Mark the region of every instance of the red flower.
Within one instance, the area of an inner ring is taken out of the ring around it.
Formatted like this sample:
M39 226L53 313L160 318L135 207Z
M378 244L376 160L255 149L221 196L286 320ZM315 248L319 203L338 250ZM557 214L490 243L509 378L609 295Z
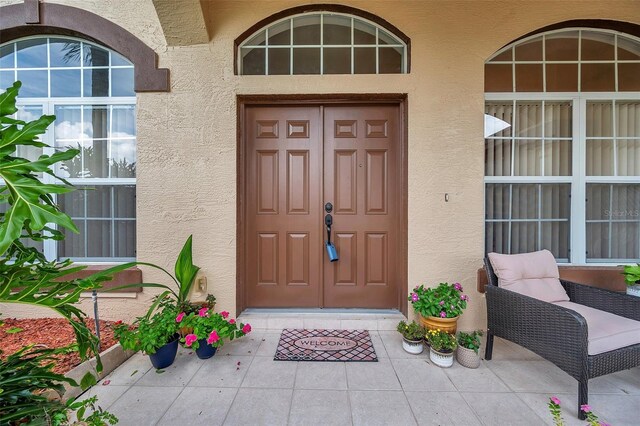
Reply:
M219 314L225 319L229 316L229 312L225 311L223 311Z
M229 324L235 324L236 322L236 320L232 318L231 320L230 318L229 322L228 320Z
M245 324L242 328L242 332L246 334L250 332L251 331L251 327L250 324Z
M121 320L119 320L115 322L115 325L120 325L124 322Z

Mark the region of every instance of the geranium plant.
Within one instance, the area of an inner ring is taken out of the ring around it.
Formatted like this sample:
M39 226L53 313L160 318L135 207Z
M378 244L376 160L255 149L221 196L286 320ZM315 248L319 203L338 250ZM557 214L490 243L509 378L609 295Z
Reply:
M120 342L124 349L137 351L141 350L147 354L153 354L160 348L174 339L178 329L178 322L176 322L177 312L175 306L169 303L163 303L155 314L137 318L135 322L130 326L119 321L114 326L114 335Z
M442 353L451 353L457 346L457 342L455 336L444 331L440 330L428 330L425 336L425 338L433 350Z
M425 328L413 321L409 325L404 321L400 321L397 327L397 331L407 340L412 341L420 341L424 338L425 334Z
M217 314L207 307L203 307L197 312L188 313L182 312L176 316L175 321L182 328L188 328L192 331L180 340L186 346L195 350L199 348L201 340L205 340L207 344L217 348L223 345L226 338L230 341L243 336L250 332L251 328L250 324L238 324L234 318L228 319L229 313L225 311Z
M463 289L460 283L448 284L450 283L440 283L437 287L433 288L422 285L415 287L413 291L409 296L409 300L412 304L415 311L424 317L430 316L444 318L453 318L461 315L463 311L467 306L468 296L462 293Z
M473 350L477 354L479 350L481 343L481 337L483 334L483 330L477 330L469 333L465 332L458 332L458 346Z

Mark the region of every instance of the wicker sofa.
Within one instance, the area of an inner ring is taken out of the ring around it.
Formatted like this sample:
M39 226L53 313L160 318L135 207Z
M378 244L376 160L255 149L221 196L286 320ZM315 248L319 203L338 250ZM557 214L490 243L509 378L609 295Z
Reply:
M586 418L579 406L588 403L588 379L635 367L640 365L640 344L633 344L598 353L593 347L594 342L590 342L588 322L583 315L572 309L522 294L499 286L499 279L488 256L484 261L489 283L486 289L488 327L485 359L491 361L494 336L505 339L531 350L560 368L578 381L578 411L580 420ZM640 322L640 298L596 288L563 280L559 280L570 302L560 303L566 305L579 304L578 309L594 312L591 308L613 314ZM615 317L609 317L609 325L615 326ZM617 318L620 323L629 321ZM640 331L635 337L640 336Z

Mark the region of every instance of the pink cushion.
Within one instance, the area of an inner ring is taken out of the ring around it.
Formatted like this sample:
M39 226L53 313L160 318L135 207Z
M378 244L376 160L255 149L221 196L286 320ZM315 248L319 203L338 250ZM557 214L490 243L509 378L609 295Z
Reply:
M537 252L509 255L494 253L487 254L498 279L498 286L521 294L551 303L570 300L559 280L559 271L553 254L547 250L537 251Z
M640 344L640 322L586 306L570 302L557 302L556 305L562 306L575 311L582 315L586 320L588 328L588 355L594 355L614 350L631 345Z

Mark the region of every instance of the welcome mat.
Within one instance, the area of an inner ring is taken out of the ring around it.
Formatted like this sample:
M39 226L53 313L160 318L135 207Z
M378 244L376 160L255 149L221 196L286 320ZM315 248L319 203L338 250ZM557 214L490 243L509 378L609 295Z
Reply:
M310 330L300 329L284 329L280 337L274 360L289 361L346 361L377 362L378 360L368 330L330 330L314 329Z

